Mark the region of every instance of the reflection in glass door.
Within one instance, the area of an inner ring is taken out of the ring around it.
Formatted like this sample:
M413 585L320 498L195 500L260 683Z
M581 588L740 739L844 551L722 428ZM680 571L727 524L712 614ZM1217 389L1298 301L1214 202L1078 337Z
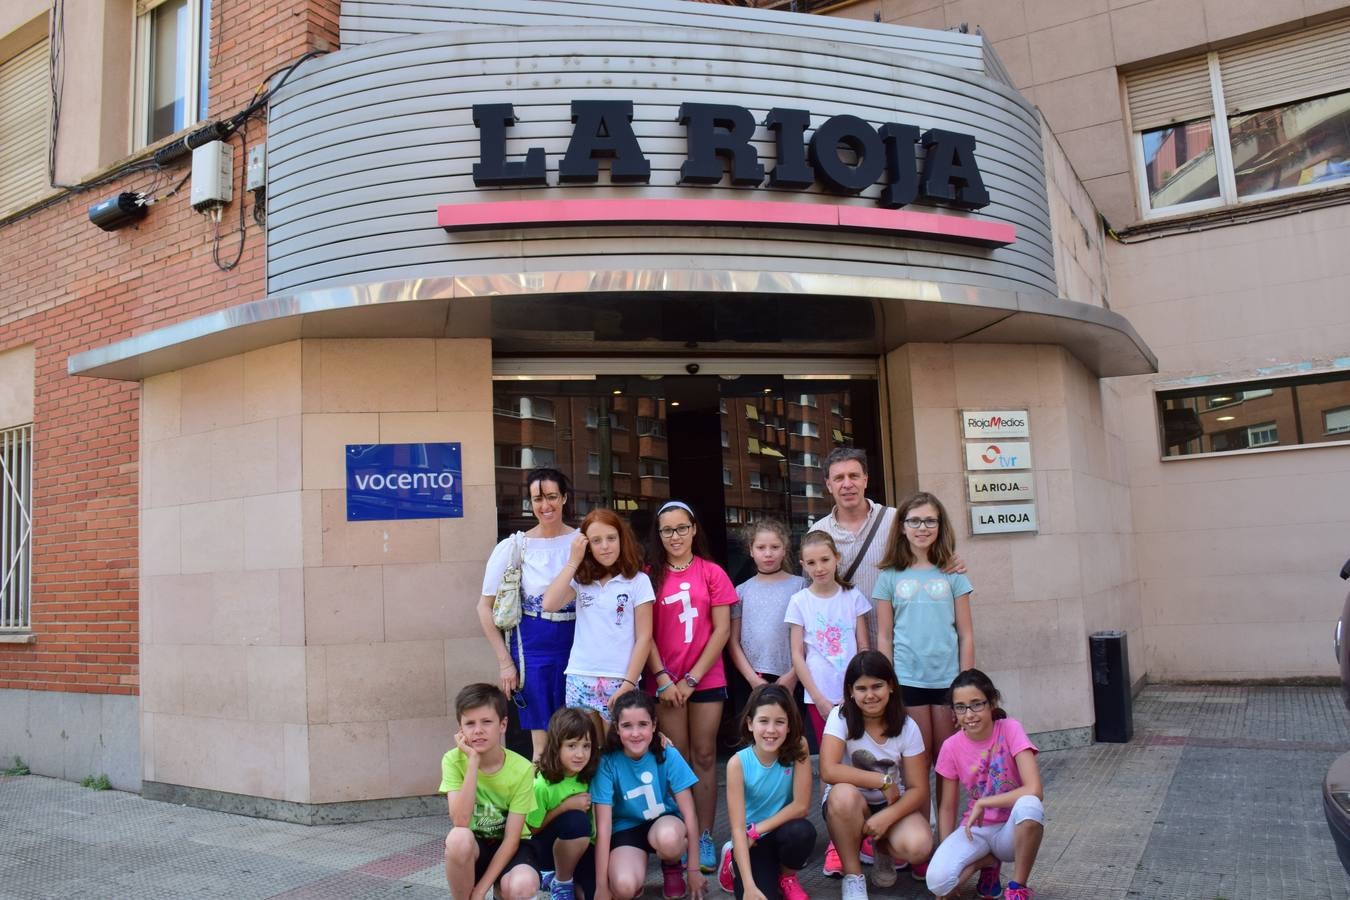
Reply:
M690 376L600 377L590 380L501 380L494 382L494 426L499 529L502 535L534 525L523 479L528 468L547 464L565 471L574 483L569 516L575 522L594 506L608 506L627 516L640 538L645 538L655 509L672 497L687 501L700 513L712 553L737 582L753 574L739 535L741 527L768 516L785 520L797 538L832 508L819 465L836 446L857 446L867 451L870 459L881 460L877 385L873 379L789 379L779 376ZM881 465L873 465L868 493L878 500L885 496Z

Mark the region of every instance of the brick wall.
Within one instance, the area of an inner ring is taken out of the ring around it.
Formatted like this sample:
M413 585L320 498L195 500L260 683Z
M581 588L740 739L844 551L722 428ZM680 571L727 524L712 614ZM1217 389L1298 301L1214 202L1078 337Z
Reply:
M0 226L0 350L32 343L36 357L34 428L33 644L0 644L0 688L133 694L137 692L138 632L137 583L137 482L139 385L66 375L68 356L212 310L260 298L264 293L263 231L252 221L252 196L246 197L246 245L238 266L222 273L212 259L213 224L189 207L187 188L153 207L139 226L106 233L87 222L88 205L121 190L143 191L156 183L155 173L138 173L66 199L29 217ZM220 0L213 4L210 93L211 117L230 115L246 105L265 76L311 49L337 48L339 0L297 0L281 4L252 0ZM235 202L223 212L220 257L228 263L238 250L238 185ZM169 190L187 171L186 160L158 177L159 193ZM264 120L255 118L246 129L250 147L265 140ZM236 179L244 158L235 138ZM60 141L82 139L68 131Z

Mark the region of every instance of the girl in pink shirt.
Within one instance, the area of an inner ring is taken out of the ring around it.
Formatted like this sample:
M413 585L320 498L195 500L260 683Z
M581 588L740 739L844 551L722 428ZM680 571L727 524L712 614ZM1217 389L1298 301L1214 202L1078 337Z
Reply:
M960 729L943 743L934 768L945 783L938 811L940 845L930 860L926 878L929 889L940 898L949 897L978 868L977 897L1031 900L1036 895L1026 884L1043 836L1042 783L1036 759L1037 750L1020 724L999 707L1000 695L986 674L974 668L960 672L952 683L951 699ZM1005 891L1000 880L1001 862L1013 862L1014 874ZM969 803L958 821L958 780L965 791Z
M650 685L659 701L659 729L690 763L699 780L692 790L699 822L713 823L716 803L716 738L728 688L721 654L730 634L730 609L738 598L727 574L710 559L692 507L673 499L658 509L649 546L650 576L655 592L652 632L653 642L649 657ZM715 870L718 856L709 828L704 830L699 841L699 864L704 873Z

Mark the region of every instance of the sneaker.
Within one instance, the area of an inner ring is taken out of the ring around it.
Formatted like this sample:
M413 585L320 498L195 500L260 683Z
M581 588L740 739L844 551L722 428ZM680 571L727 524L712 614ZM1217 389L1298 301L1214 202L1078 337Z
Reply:
M874 863L875 854L873 837L869 836L864 836L860 845L859 855L861 864L870 865Z
M825 854L822 872L825 877L834 878L841 878L843 875L842 862L835 846L832 841L828 845Z
M868 900L868 895L866 879L864 875L844 875L841 896L841 900Z
M574 885L572 881L563 882L555 878L550 880L549 892L550 900L574 900Z
M552 885L555 879L555 872L551 870L540 871L540 892L551 893Z
M875 857L872 873L872 882L876 887L887 888L892 887L896 882L897 877L895 861L886 853L877 851Z
M985 900L997 900L1003 896L1004 890L1000 878L1001 864L980 868L976 890L976 896Z
M914 880L922 882L926 881L926 877L928 865L926 862L912 864L909 869Z
M732 842L728 841L723 846L717 873L718 884L727 894L734 894L733 853L733 847Z
M1035 892L1029 887L1025 885L1015 885L1011 881L1005 892L1005 900L1034 900Z
M802 887L795 873L790 872L780 876L779 885L782 900L809 900L808 896Z
M718 866L718 858L717 849L713 841L710 831L705 830L699 838L699 867L704 874L714 872Z
M684 868L675 863L662 863L663 882L662 895L665 900L681 900L689 894Z

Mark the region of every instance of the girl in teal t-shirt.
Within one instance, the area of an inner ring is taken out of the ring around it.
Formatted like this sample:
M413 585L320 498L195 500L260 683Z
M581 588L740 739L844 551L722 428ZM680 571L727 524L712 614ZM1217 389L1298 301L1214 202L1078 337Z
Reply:
M554 712L549 721L543 750L540 755L534 781L535 809L527 817L535 863L541 874L541 886L549 891L552 900L573 900L574 877L581 884L588 900L594 897L594 861L591 847L594 834L589 786L599 765L600 738L592 716L582 708L564 707Z
M951 521L940 501L933 494L918 492L900 506L890 548L878 565L882 570L873 591L877 612L880 651L892 658L907 711L919 727L926 748L938 748L956 729L947 692L957 673L975 666L970 580L964 574L944 571L955 557L955 536ZM941 802L942 783L939 779L937 800Z

